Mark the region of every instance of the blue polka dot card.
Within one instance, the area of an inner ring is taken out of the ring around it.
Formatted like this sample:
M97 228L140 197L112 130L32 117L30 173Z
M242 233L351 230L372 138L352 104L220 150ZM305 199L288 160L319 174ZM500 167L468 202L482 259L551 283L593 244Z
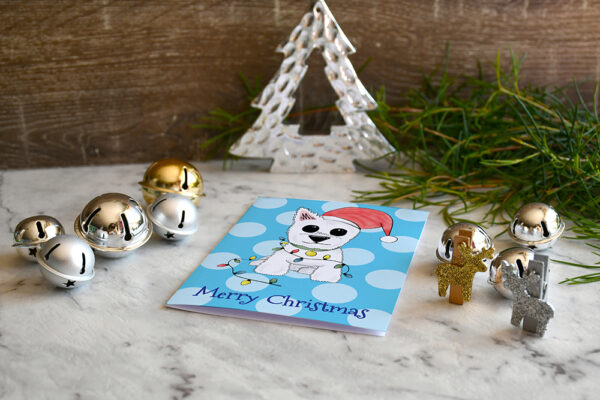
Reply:
M342 202L260 197L254 203L168 301L166 306L191 311L294 324L336 330L384 336L428 215L425 211Z

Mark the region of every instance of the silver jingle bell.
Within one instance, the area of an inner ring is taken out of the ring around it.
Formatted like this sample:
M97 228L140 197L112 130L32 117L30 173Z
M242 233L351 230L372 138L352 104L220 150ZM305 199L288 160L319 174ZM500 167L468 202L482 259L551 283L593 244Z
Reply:
M95 275L94 267L95 263L95 257L93 252L89 245L83 240L73 235L62 235L52 238L43 244L37 254L37 259L43 276L57 287L69 289L77 287L90 281Z
M196 207L191 199L181 195L172 193L166 193L159 196L147 209L148 215L154 226L154 231L162 238L167 240L176 241L181 240L194 234L198 230L197 219L197 212Z
M489 276L488 283L492 284L497 291L505 297L510 299L514 298L512 292L504 286L502 270L502 266L503 262L509 266L518 277L522 277L528 273L529 269L529 261L533 260L535 255L534 251L528 248L520 247L513 247L501 251L492 261L489 271Z
M509 229L509 236L518 244L538 250L545 250L552 246L564 231L565 225L559 214L555 211L553 207L543 203L529 203L519 209L513 219Z
M45 215L37 215L25 219L19 222L16 227L14 233L14 242L12 246L15 247L20 256L30 261L36 261L36 254L42 244L52 238L66 233L61 223L53 217Z
M99 196L90 201L76 219L74 225L75 233L89 244L99 255L109 258L117 258L125 256L148 241L152 234L152 228L145 211L137 201L125 194L113 193L108 193Z
M443 262L451 262L454 249L455 238L459 235L459 231L464 230L471 231L472 249L476 254L487 248L493 247L493 242L489 235L480 226L470 223L457 223L447 228L443 233L436 251L437 258Z

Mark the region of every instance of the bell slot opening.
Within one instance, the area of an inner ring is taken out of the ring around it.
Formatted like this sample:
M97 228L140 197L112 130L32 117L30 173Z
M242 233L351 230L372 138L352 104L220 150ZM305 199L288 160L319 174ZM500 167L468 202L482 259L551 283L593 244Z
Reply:
M88 217L85 222L83 226L83 230L86 232L87 232L89 228L89 224L90 224L92 220L99 211L100 213L101 208L98 208L92 212Z
M518 260L517 258L516 263L518 269L519 277L521 277L522 278L524 274L524 267L522 262L519 258Z
M124 213L123 214L122 212L121 217L124 226L125 232L124 240L129 241L132 239L132 235L130 231L130 227L129 226L128 221Z
M182 189L185 190L187 190L189 186L188 185L188 172L186 167L183 167L184 177L184 181L182 185Z
M37 220L36 225L38 232L38 238L42 239L43 238L44 238L46 234L45 233L43 229L42 225L40 221L38 221Z
M47 261L49 258L49 257L54 250L59 247L61 243L58 243L55 245L46 253L45 258Z
M541 224L543 231L543 236L545 237L549 237L550 235L550 233L547 227L547 225L545 221L542 221Z
M80 274L84 274L85 273L86 261L85 255L82 251L82 267L80 271Z
M180 229L183 228L184 224L185 216L185 210L183 210L182 213L181 220L178 226Z
M452 245L452 240L448 240L447 244L446 242L445 252L445 256L448 260L451 257L450 252Z
M163 202L167 200L168 199L164 198L162 199L153 205L152 210L153 211L155 211L156 207Z

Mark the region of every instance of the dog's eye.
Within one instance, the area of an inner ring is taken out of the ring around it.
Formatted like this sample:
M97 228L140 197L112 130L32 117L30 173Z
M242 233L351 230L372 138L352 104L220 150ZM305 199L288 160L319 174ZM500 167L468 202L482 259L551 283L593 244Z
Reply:
M330 231L330 234L334 236L344 236L347 232L347 230L339 228L335 228Z
M315 225L307 225L302 228L302 229L304 232L311 233L317 232L319 230L319 226Z

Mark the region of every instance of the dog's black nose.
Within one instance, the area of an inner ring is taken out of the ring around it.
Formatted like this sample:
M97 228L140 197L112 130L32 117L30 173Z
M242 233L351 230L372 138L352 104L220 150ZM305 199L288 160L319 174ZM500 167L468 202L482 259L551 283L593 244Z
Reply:
M318 243L326 240L330 238L326 236L323 236L309 235L309 238L315 242L316 243Z

